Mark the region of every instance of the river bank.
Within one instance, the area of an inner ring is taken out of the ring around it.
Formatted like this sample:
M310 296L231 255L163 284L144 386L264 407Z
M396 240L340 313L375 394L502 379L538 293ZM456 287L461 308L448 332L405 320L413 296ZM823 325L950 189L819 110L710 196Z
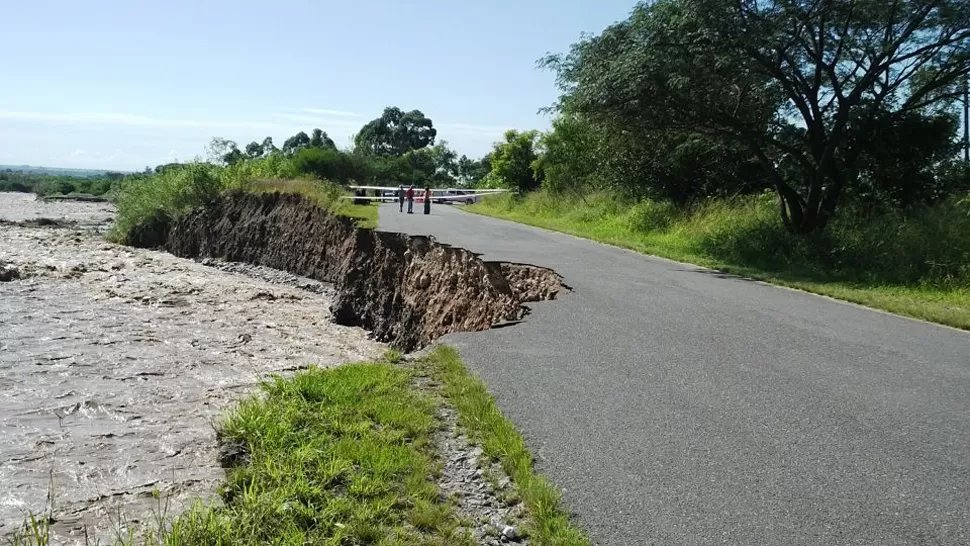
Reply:
M300 370L312 363L323 367L378 357L386 347L371 340L363 329L339 326L330 321L331 288L326 284L268 269L238 264L199 263L160 252L113 245L103 239L114 212L109 204L78 202L43 203L26 194L0 194L1 266L17 271L18 281L0 283L0 462L0 536L22 523L26 510L45 511L49 493L53 499L53 533L59 543L83 542L83 531L106 537L120 521L143 522L160 508L152 493L158 490L170 513L177 513L186 502L209 497L224 474L218 462L215 422L227 407L268 374Z

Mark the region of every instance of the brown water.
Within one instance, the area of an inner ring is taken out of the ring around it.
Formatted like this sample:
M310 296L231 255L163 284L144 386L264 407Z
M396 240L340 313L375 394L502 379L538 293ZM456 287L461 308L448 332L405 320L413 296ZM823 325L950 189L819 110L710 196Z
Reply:
M0 284L0 541L22 522L26 511L45 512L49 493L53 498L55 543L84 543L84 530L103 539L122 522L144 523L160 510L174 513L196 499L209 499L224 474L218 464L214 425L228 406L252 390L255 382L270 373L288 373L313 363L325 366L377 357L386 347L368 340L364 330L338 326L329 322L330 287L273 270L235 264L201 264L162 253L122 247L105 242L100 233L107 228L113 213L110 204L73 202L39 203L31 195L0 193L0 221L58 217L78 223L68 228L0 224L0 266L13 264L26 278ZM151 496L158 489L161 503Z

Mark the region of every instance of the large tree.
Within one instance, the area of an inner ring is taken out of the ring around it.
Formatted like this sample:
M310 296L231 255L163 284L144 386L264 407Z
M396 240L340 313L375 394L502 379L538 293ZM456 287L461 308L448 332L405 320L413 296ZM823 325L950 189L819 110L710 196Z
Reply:
M569 54L546 60L558 71L563 93L561 109L632 130L668 129L697 132L745 145L758 160L779 196L782 220L793 231L803 233L823 228L835 212L842 193L857 181L865 146L849 146L850 141L866 143L888 124L906 121L912 113L926 114L950 104L957 94L956 84L970 67L970 3L965 0L707 0L662 0L637 5L629 19L610 27L600 35L574 45Z
M312 130L312 135L309 142L309 147L314 148L323 148L336 149L336 144L327 134L327 133L318 128Z
M437 133L433 126L432 120L428 118L419 110L405 112L396 107L387 107L379 118L374 119L363 126L355 138L355 146L360 153L385 156L402 156L409 151L418 150L434 144Z
M292 156L302 149L310 147L311 139L305 132L301 131L295 135L287 139L284 143L282 149L282 153L287 156Z
M508 130L504 135L504 140L495 144L490 156L490 162L491 170L483 182L487 186L495 186L512 188L522 193L538 189L542 180L542 171L539 167L537 149L539 133L533 130L521 132L514 130Z

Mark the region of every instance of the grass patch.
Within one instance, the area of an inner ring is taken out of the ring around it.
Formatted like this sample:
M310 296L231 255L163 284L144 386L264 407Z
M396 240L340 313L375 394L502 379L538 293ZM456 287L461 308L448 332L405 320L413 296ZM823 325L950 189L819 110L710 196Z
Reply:
M791 235L781 225L774 197L770 194L704 203L684 212L668 204L649 201L630 202L609 194L597 194L581 198L558 198L542 191L523 197L491 196L465 209L469 211L554 230L629 249L741 275L960 328L970 329L970 200L953 200L906 214L861 215L845 208L825 232L808 238Z
M501 464L503 469L513 482L532 519L532 528L527 530L533 544L552 546L588 546L589 540L581 531L572 525L560 505L561 495L551 483L534 471L532 457L525 444L524 440L509 420L505 418L482 382L468 373L455 349L442 345L418 364L430 372L443 386L443 393L449 404L455 408L459 416L459 424L465 428L472 441L481 446L485 455Z
M337 214L354 218L358 226L373 229L377 227L379 207L373 204L363 205L354 204L352 200L341 198L349 194L336 185L315 180L301 179L273 179L256 181L251 184L251 191L258 192L271 192L296 193L307 197L319 206Z
M456 532L458 522L451 506L440 502L438 486L432 481L432 447L428 438L437 425L432 401L409 386L409 373L386 363L352 364L329 370L311 369L288 379L276 378L264 384L262 394L243 401L219 431L223 442L243 447L244 462L229 469L222 495L226 505L218 507L199 507L177 519L166 536L165 544L293 544L342 544L421 545L469 544L471 539Z
M152 225L165 225L197 208L211 203L228 190L239 190L257 192L277 191L302 194L321 206L335 213L352 217L363 227L377 227L377 206L354 205L351 200L340 199L346 193L338 186L327 181L299 179L286 159L273 157L255 161L246 161L226 168L206 163L190 163L171 167L154 174L129 177L122 181L115 195L118 211L115 227L110 237L117 242L128 245L138 231Z

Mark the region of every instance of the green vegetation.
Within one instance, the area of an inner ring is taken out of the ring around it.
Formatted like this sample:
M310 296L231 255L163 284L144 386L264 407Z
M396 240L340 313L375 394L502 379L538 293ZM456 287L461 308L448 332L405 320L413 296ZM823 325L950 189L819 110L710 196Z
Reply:
M965 0L862 2L662 0L639 3L625 20L573 45L567 54L548 56L542 63L556 73L561 95L553 110L559 115L553 131L540 144L549 151L534 167L550 189L611 190L630 196L670 201L682 208L709 198L773 191L780 204L776 211L785 229L806 236L826 229L836 216L876 210L901 210L937 202L970 189L970 175L957 160L960 90L970 69L970 5Z
M470 540L457 532L458 521L451 506L442 503L437 486L432 479L433 447L428 438L437 425L431 399L409 387L409 373L389 364L350 364L330 370L311 369L286 380L277 378L263 385L264 396L255 396L241 403L220 430L221 441L242 451L221 492L225 506L197 508L180 517L171 528L166 544L403 544L470 544Z
M560 509L557 490L532 470L532 459L519 432L502 415L483 384L468 373L455 350L441 346L427 356L402 367L400 354L389 350L382 362L350 364L330 369L311 368L288 379L275 376L262 383L261 391L240 402L217 428L228 478L220 489L221 503L198 504L172 521L160 511L154 524L137 536L122 530L117 544L179 545L198 544L225 545L290 544L474 545L450 499L444 499L436 483L439 465L431 435L440 426L435 408L442 400L457 410L461 425L489 458L501 463L526 506L531 523L522 530L538 546L586 546L589 542ZM11 540L13 546L39 546L49 543L49 517L30 516ZM414 386L416 376L431 377L442 386L440 398Z
M60 170L52 170L48 172L38 169L28 170L15 170L11 168L0 170L0 192L12 192L35 193L41 196L102 196L109 193L124 176L122 173L112 172L81 175L69 170L64 170L67 174L60 174Z
M464 185L488 172L481 161L472 160L465 156L460 157L443 141L435 144L437 132L431 119L418 110L406 112L397 107L387 107L379 117L365 124L355 136L353 149L340 150L326 132L318 128L313 130L311 137L302 131L287 139L281 150L275 146L271 137L266 137L261 144L253 140L241 150L236 142L217 137L209 145L208 156L210 162L232 166L250 161L256 161L276 156L291 160L293 172L343 184L353 181L368 185L408 185L442 187Z
M554 546L584 546L589 544L588 538L570 523L560 504L561 495L546 479L534 472L532 458L522 437L511 422L503 416L483 383L469 373L462 363L457 352L450 347L442 346L437 349L427 358L418 363L419 367L426 369L443 384L443 392L449 404L458 411L460 425L466 429L471 439L477 444L482 446L484 454L499 463L513 482L528 511L531 520L531 527L528 531L533 544Z
M693 0L640 1L626 18L594 36L584 37L566 52L539 60L556 74L560 97L547 111L555 115L552 130L540 135L510 132L487 157L489 172L474 179L477 185L515 189L518 197L491 198L473 210L671 258L742 274L954 326L970 329L970 165L960 159L959 133L962 91L970 68L970 4L960 0L843 3Z
M253 141L242 149L233 141L218 137L212 139L207 151L208 161L202 162L165 164L125 177L113 193L119 211L113 238L121 243L130 243L136 232L143 227L168 222L210 202L227 190L240 189L253 192L276 191L300 193L333 212L357 219L360 226L374 228L377 223L377 209L372 201L361 205L340 197L351 195L341 187L352 184L375 185L455 186L484 171L480 163L458 155L443 142L434 144L436 133L432 121L416 110L406 113L392 106L380 117L364 125L352 150L340 150L324 130L317 128L309 136L302 131L287 139L281 150L275 146L271 137L266 137L261 143Z
M129 238L142 226L164 219L176 219L212 201L225 191L239 189L253 192L276 191L302 194L335 213L356 218L362 227L377 227L377 210L375 206L357 205L340 198L347 194L342 188L328 181L310 178L298 170L296 158L287 158L278 153L263 158L246 160L223 166L207 163L192 163L161 166L153 173L142 173L126 177L120 184L115 196L118 214L112 238L119 242L130 243Z
M809 237L793 234L783 228L777 214L777 205L770 194L705 201L683 210L668 202L623 199L609 192L573 197L538 191L523 198L504 196L489 197L469 210L563 232L651 254L731 272L961 328L970 329L970 213L970 199L952 199L905 214L893 213L871 216L845 214L834 220L825 231Z

